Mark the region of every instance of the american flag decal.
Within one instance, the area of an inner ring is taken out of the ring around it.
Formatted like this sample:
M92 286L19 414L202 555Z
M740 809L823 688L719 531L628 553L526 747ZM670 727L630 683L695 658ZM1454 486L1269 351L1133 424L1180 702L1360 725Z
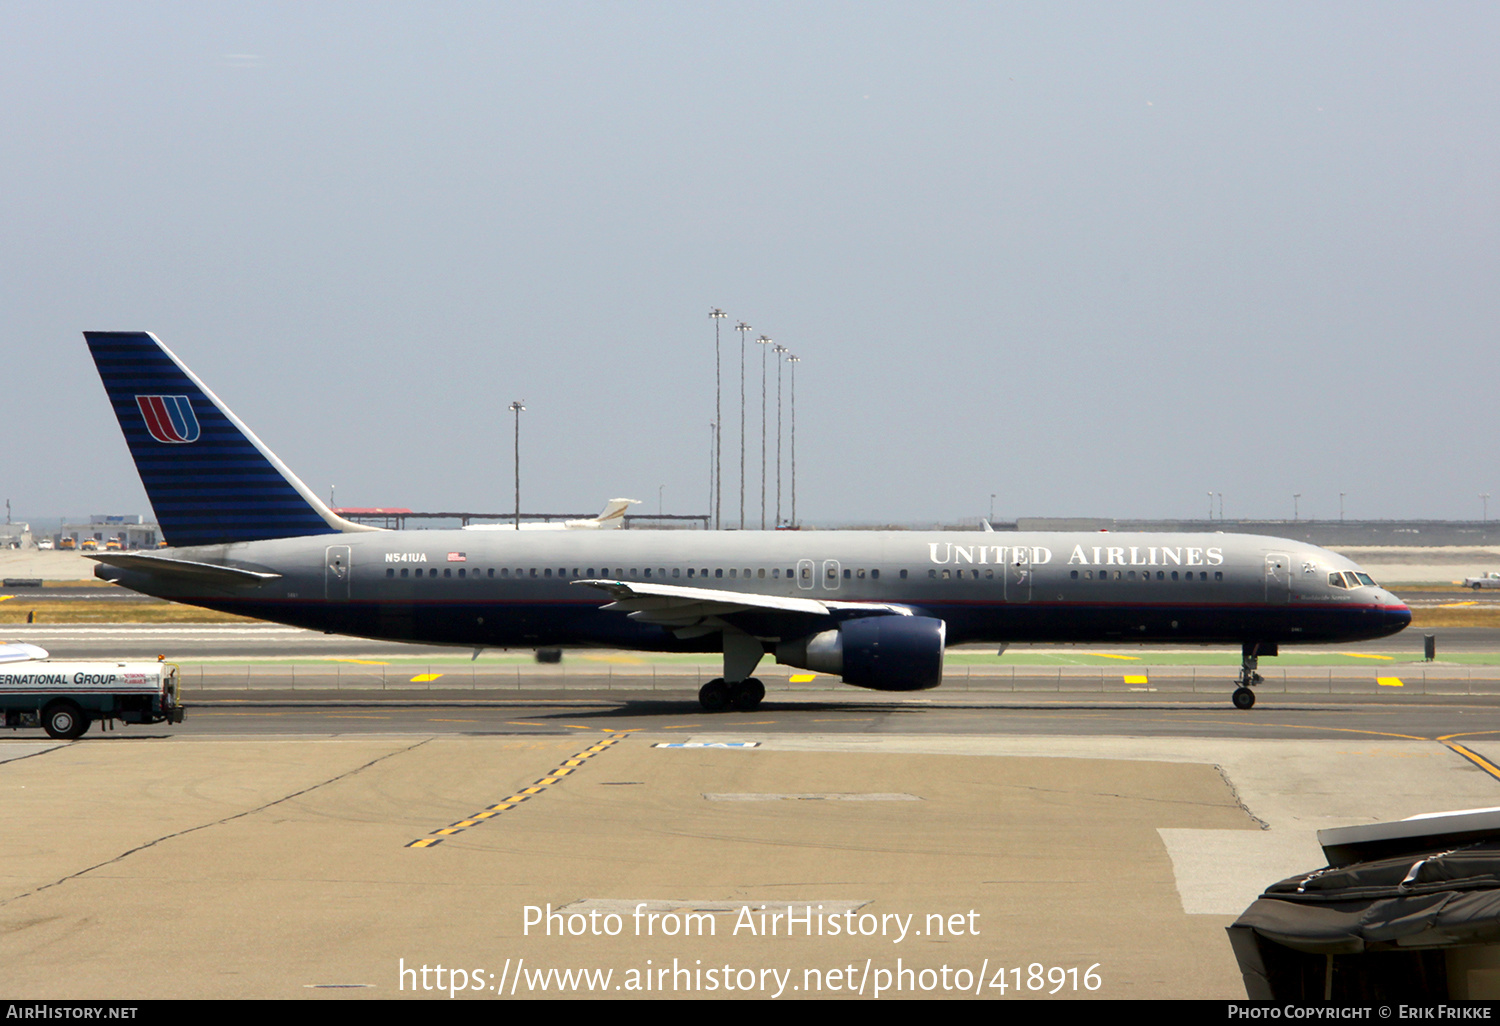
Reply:
M447 562L462 562L466 561L466 553L460 552L449 552L447 556Z

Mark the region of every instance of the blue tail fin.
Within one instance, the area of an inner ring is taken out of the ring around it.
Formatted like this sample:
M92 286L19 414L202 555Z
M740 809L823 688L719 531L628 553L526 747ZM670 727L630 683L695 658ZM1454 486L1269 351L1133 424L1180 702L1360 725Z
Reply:
M84 332L88 344L166 541L173 546L205 545L364 530L332 513L223 403L154 336L145 332Z

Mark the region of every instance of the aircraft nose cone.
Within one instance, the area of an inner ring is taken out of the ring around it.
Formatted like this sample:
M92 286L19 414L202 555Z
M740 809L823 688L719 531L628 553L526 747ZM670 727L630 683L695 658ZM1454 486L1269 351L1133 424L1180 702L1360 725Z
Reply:
M1397 604L1385 606L1383 612L1383 619L1389 633L1395 633L1407 627L1412 619L1412 614L1408 606L1398 602Z

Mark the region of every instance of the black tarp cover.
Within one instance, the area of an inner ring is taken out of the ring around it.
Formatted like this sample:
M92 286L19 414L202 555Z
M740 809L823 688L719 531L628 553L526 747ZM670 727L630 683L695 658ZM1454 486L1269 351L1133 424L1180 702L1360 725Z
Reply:
M1228 929L1251 998L1274 998L1266 967L1274 960L1259 942L1268 941L1297 952L1330 956L1500 943L1500 839L1455 848L1420 851L1337 867L1328 867L1284 880L1268 888Z

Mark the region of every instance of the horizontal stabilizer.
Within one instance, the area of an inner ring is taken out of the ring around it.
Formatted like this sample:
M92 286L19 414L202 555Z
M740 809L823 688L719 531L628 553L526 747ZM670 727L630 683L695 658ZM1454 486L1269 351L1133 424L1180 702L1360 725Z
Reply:
M252 586L281 578L280 574L254 571L199 562L148 555L113 553L94 554L86 552L85 556L102 564L157 577L168 577L227 586Z
M35 645L21 642L0 643L0 663L18 662L45 659L48 655L47 651Z

